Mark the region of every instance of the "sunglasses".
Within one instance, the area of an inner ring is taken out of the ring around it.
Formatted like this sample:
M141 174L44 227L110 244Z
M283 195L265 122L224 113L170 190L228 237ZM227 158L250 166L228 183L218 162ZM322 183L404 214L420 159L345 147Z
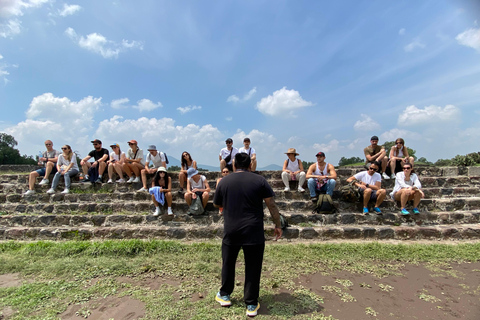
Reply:
M401 142L396 142L396 144L404 144Z
M413 168L410 167L404 167L403 170L409 170Z
M369 170L373 171L377 171L377 169L375 168L369 168Z
M61 147L63 148L60 149L64 150L68 150L68 148Z
M51 145L53 144L44 144L47 146Z
M229 171L222 171L222 173L229 173Z
M119 148L117 146L113 146L111 147L112 149Z
M132 143L128 143L128 145L135 145Z

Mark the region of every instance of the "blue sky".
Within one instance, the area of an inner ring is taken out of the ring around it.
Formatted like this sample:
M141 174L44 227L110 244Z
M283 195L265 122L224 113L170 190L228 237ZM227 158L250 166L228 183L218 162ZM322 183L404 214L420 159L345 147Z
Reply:
M228 137L232 137L237 148L247 135L257 152L258 166L283 163L287 148L295 147L302 160L313 161L318 150L326 153L327 161L336 165L341 157L362 156L371 136L378 135L381 143L403 137L407 145L431 161L479 151L480 119L480 4L476 1L254 1L106 1L0 0L0 131L13 135L22 154L36 155L46 139L51 139L57 149L68 143L83 156L92 149L90 140L101 139L105 146L117 141L126 152L128 139L138 139L141 149L150 144L178 159L185 149L201 164L217 165L219 151Z

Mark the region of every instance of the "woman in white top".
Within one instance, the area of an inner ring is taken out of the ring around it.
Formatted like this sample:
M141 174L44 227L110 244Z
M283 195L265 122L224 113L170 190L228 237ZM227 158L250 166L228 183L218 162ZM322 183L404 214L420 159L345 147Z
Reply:
M119 144L116 143L109 146L113 149L111 151L109 160L107 161L108 169L108 173L109 179L107 183L113 183L113 175L114 171L118 174L119 178L120 179L115 182L120 183L126 182L123 178L124 173L123 168L123 166L125 162L125 157L126 159L125 153L121 151Z
M404 208L408 200L413 200L414 205L413 214L419 214L418 206L420 202L420 199L424 197L424 193L421 189L421 184L416 174L412 172L412 165L409 163L405 163L403 167L403 171L396 174L395 186L393 190L390 194L391 198L396 201L400 201L401 205L401 212L404 216L410 214L410 212Z
M397 172L401 172L400 168L403 168L404 164L409 162L413 169L414 159L412 156L409 156L407 147L404 146L404 141L402 138L398 138L395 142L390 151L389 158L389 165L391 169L391 178L394 179Z
M145 166L145 162L143 152L143 150L138 148L138 144L137 141L132 139L133 140L128 141L129 149L126 154L125 162L124 163L123 168L129 179L126 183L136 183L141 182L140 175L142 170ZM132 176L135 175L135 178Z
M61 148L63 152L60 156L59 154L58 160L56 164L57 168L57 171L54 177L51 188L46 192L49 194L55 193L55 190L59 183L60 177L63 176L65 181L65 188L63 194L69 193L71 182L71 177L77 175L79 171L77 160L76 156L69 145L65 145Z
M191 168L197 169L197 163L196 161L192 159L191 155L186 151L185 150L182 154L181 159L181 169L179 174L180 192L183 192L184 185L187 178L187 170Z
M299 182L298 187L298 191L302 192L306 191L303 188L306 179L306 175L304 171L303 165L301 160L296 158L299 154L297 153L295 148L289 148L285 154L287 154L288 158L284 163L281 176L285 187L284 191L290 191L289 182L291 180L298 180Z
M211 190L208 182L205 176L198 173L197 169L191 168L187 170L188 179L187 180L187 189L184 197L189 207L192 203L192 199L196 199L197 195L202 195L202 204L205 209L209 199L209 194Z

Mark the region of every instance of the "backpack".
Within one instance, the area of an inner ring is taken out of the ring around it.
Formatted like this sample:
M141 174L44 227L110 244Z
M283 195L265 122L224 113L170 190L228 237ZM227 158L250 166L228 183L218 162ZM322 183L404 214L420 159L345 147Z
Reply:
M169 161L166 153L164 151L165 161L166 159L166 164L169 164Z
M289 225L288 221L284 215L280 214L280 216L281 228L284 232Z
M192 203L189 208L187 212L188 215L194 215L194 216L198 215L202 215L204 212L204 210L202 202L202 192L196 192L197 196L196 199L192 199Z
M332 214L337 212L338 211L336 207L334 206L333 201L330 195L326 194L320 194L318 197L317 205L316 206L312 213L325 214Z
M346 185L341 187L340 189L340 193L341 193L343 199L348 202L356 202L358 201L360 197L360 192L359 194L358 188L355 184L357 180L353 180L353 181Z

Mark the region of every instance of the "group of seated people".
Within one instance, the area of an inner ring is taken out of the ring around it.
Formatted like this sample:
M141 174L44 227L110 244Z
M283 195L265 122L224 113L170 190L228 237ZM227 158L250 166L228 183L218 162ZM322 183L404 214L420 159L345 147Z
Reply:
M137 191L149 192L156 208L154 215L160 214L160 206L167 202L167 213L172 216L172 182L167 170L168 159L165 153L158 151L155 145L148 145L146 158L135 140L127 141L129 148L126 154L122 152L119 143L110 144L111 152L102 147L102 142L98 139L91 141L94 148L80 163L84 175L82 180L101 184L106 169L108 173L108 183L142 183L142 188ZM375 200L374 212L381 214L380 206L387 193L381 186L381 179L391 179L385 172L389 164L392 173L391 177L396 179L395 186L391 194L392 199L401 202L401 214L410 214L404 207L408 200L414 200L413 213L419 213L418 206L420 199L424 197L418 177L413 172L413 157L409 156L403 139L398 138L390 151L390 158L386 157L385 148L378 145L378 137L372 136L371 145L364 149L368 170L360 172L346 180L355 184L363 198L363 214L368 213L368 201ZM316 162L310 165L306 173L295 149L290 147L286 152L287 158L283 165L281 177L285 187L284 192L290 192L289 181L298 180L298 192L305 192L304 186L306 181L311 200L316 201L319 191L332 196L336 185L337 174L333 165L325 162L326 157L324 152L317 152ZM59 183L60 177L64 176L65 188L62 193L69 193L72 177L79 173L76 156L69 145L63 145L61 154L53 148L52 140L45 141L46 150L38 160L42 168L30 173L29 180L29 187L25 195L35 194L34 185L37 177L43 177L39 185L49 184L49 174L54 174L51 187L46 193L53 194ZM207 205L211 190L206 177L198 173L197 164L188 152L184 151L181 157L181 168L179 174L180 191L189 206L196 197L201 197L203 207ZM233 171L234 158L237 153L248 153L251 159L251 171L256 171L256 152L250 145L250 138L243 139L244 147L238 149L233 147L233 139L227 138L226 147L220 150L219 158L222 177ZM150 187L147 175L153 175ZM114 172L120 179L114 180ZM123 178L125 174L128 178L125 182ZM384 174L379 174L381 168ZM93 158L93 162L88 161Z

